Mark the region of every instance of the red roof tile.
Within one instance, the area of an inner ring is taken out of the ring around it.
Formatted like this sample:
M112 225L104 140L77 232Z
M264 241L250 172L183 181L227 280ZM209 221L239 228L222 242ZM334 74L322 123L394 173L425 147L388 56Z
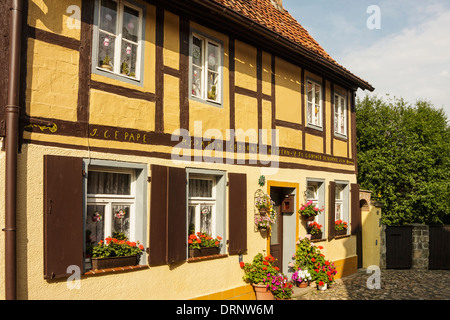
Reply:
M284 9L280 10L275 7L270 0L211 0L239 14L280 35L295 44L299 45L345 71L346 73L351 73L336 62L319 44L307 31L301 24L294 19L288 11ZM360 79L361 81L365 82L364 80Z

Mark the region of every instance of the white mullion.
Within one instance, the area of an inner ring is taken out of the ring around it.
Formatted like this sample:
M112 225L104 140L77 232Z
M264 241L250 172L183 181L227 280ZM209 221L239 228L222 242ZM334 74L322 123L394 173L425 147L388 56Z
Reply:
M107 237L112 236L112 231L111 233L112 227L112 222L111 224L112 218L112 207L111 202L107 202L103 204L105 204L104 223L104 236Z
M203 53L202 66L203 64L202 71L203 69L202 76L202 91L201 96L202 94L202 99L206 100L207 98L207 86L208 80L207 82L208 72L208 68L207 59L208 55L207 48L207 39L203 37L202 38L202 49Z
M120 2L117 7L117 11L116 32L117 32L116 39L115 49L114 68L114 73L120 73L121 61L122 36L123 20L123 4L124 3Z

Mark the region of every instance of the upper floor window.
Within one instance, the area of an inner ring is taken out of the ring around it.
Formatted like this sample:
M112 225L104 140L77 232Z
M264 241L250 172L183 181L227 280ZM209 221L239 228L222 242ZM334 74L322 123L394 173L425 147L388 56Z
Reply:
M307 124L312 125L318 127L322 127L322 90L321 85L309 80L307 82Z
M94 61L97 70L111 74L134 80L141 80L142 47L143 19L143 9L128 2L120 0L99 0L98 14L94 38Z
M191 76L191 96L206 101L221 104L222 96L222 49L223 51L221 43L198 33L192 33L191 38L191 64L190 68Z
M340 135L347 136L347 107L346 100L345 96L339 94L335 94L334 103L335 101L334 120L334 129L335 133Z

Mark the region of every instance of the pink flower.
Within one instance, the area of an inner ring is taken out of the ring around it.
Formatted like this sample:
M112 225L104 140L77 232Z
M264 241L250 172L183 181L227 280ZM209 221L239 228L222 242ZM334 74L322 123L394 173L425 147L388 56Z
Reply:
M300 209L300 210L304 210L305 209L303 205Z

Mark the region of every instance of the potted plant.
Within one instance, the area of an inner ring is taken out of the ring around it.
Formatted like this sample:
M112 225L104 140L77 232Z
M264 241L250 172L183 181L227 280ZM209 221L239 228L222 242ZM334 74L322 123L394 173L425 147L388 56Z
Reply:
M335 231L336 235L346 235L348 227L347 222L345 222L339 219L335 221Z
M106 69L110 71L114 70L113 69L110 63L111 63L111 59L110 59L109 55L108 56L107 54L101 63L101 68Z
M324 211L324 208L320 209L316 207L310 199L307 203L301 206L298 212L299 213L302 220L307 221L313 221L315 217L319 214Z
M188 239L189 249L189 258L197 257L214 255L219 254L222 237L218 236L215 238L203 232L198 232L189 235Z
M269 284L268 283L269 289L277 300L290 300L292 297L293 285L288 280L286 276L280 273L279 274L273 275L271 277Z
M308 286L310 281L312 280L312 276L311 275L307 269L303 270L300 267L298 270L294 272L292 276L292 280L297 287L303 288Z
M102 269L136 265L144 249L143 245L140 244L139 241L135 242L128 241L126 237L122 233L119 238L107 237L104 241L102 240L96 245L92 247L92 269Z
M270 211L274 204L274 202L273 202L268 194L265 194L262 196L257 197L255 201L255 205L258 209L260 214L262 215L266 214Z
M126 75L130 74L129 73L128 65L126 61L124 61L121 65L121 74Z
M271 255L265 256L259 252L253 259L252 263L248 263L240 262L240 266L244 271L243 280L248 283L252 285L255 291L257 301L258 300L274 300L274 296L269 288L269 284L272 280L272 276L278 274L279 269L273 265L275 259Z
M311 239L321 239L322 237L322 229L321 231L322 226L316 222L311 222L313 223L309 223L308 228L308 232L311 236Z

